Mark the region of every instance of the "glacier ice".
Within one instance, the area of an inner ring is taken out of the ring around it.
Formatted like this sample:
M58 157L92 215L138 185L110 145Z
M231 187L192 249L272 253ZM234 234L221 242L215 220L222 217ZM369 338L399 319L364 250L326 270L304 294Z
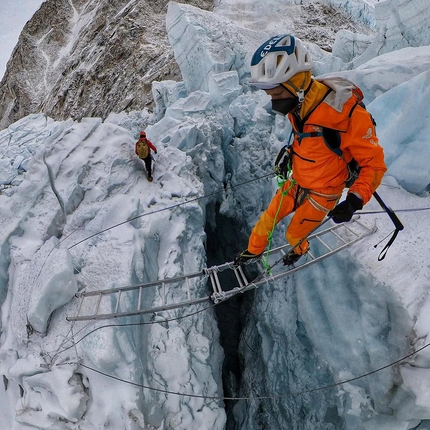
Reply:
M378 262L374 242L383 240L392 228L385 214L362 215L365 222L375 221L379 229L375 236L348 251L282 281L270 283L246 296L239 350L242 374L223 383L221 373L224 356L214 311L191 307L147 318L130 318L110 323L67 323L65 318L77 309L74 293L142 283L202 270L210 259L231 258L245 241L250 229L277 189L272 177L272 161L289 136L291 128L285 118L273 115L267 94L247 88L249 55L265 34L242 29L224 18L189 6L170 3L168 13L169 36L182 71L184 82L163 81L152 85L156 106L152 115L148 111L113 114L104 122L96 118L56 122L40 114L27 117L0 132L1 161L11 168L0 190L0 296L1 304L0 411L10 429L19 419L23 426L63 428L94 428L225 429L228 414L240 428L405 429L420 425L424 429L429 416L425 383L428 379L429 356L425 349L407 362L361 377L406 355L412 347L423 345L429 332L427 242L429 223L421 223L419 213L401 213L406 228L382 264ZM355 69L341 72L364 86L369 110L375 115L392 177L386 177L380 194L395 208L419 208L429 203L424 180L430 176L424 151L428 124L425 102L429 48L424 46L383 54ZM134 143L141 128L157 146L153 183L146 182L143 164L134 156ZM318 57L317 70L325 73L344 68L343 61L310 46ZM275 231L274 242L284 243L283 222ZM219 400L230 392L245 399L235 402ZM418 127L398 128L412 116ZM161 293L145 298L149 303L160 304ZM214 250L208 236L223 248ZM423 160L419 173L410 170ZM400 67L407 56L409 67ZM404 188L421 193L419 198ZM181 294L174 287L169 295ZM379 209L372 201L369 210ZM102 304L111 310L115 303Z
M184 370L177 364L172 379L164 377L164 389L178 389L176 378L200 366L201 372L194 383L182 388L200 392L204 384L211 387L210 394L220 393L220 367L222 352L212 340L217 338L216 322L210 311L205 311L205 324L200 324L197 317L190 317L184 325L181 321L164 324L166 339L158 338L158 328L143 325L141 329L115 328L95 330L98 324L66 324L65 317L73 313L77 303L73 298L76 291L133 284L200 270L204 265L204 211L198 203L190 203L182 209L151 215L152 209L172 206L172 202L201 194L202 184L194 179L190 158L174 147L160 144L153 184L147 183L143 166L134 154L134 137L125 129L115 124L97 119L85 119L81 122L68 121L57 123L40 115L25 118L17 125L14 144L9 139L1 140L6 145L26 151L25 142L31 142L33 155L29 160L27 173L17 182L6 188L1 196L1 237L2 345L0 353L0 368L8 383L8 391L1 394L3 401L12 393L16 393L7 402L11 414L20 414L23 423L44 427L80 421L84 414L87 428L97 427L99 422L117 429L123 419L116 411L124 410L130 426L136 421L179 422L188 420L188 407L176 409L183 401L169 397L163 400L149 394L141 398L137 386L121 389L123 396L106 405L105 417L89 406L89 391L92 404L99 404L111 389L113 394L118 387L100 390L106 379L85 368L78 371L76 366L80 363L141 385L160 384L155 375L159 363L146 346L150 338L155 349L162 345L166 356L176 356L170 348L178 346L179 337L169 333L179 330L183 333L181 351L189 350ZM221 428L225 418L222 406L216 403L206 409L204 398L194 400L194 422L210 428L216 421ZM73 379L64 372L64 383L50 386L43 375L56 366L74 366ZM192 337L200 340L211 339L210 352L187 341L192 326ZM158 406L157 413L140 416L143 400ZM37 365L31 364L31 379L23 377L29 372L30 356L40 353ZM77 399L65 408L63 403L73 392ZM22 398L15 408L21 384L23 391ZM16 368L18 357L26 365ZM128 219L134 221L112 228ZM27 349L28 338L33 346ZM2 135L11 134L9 128ZM47 393L38 397L37 392Z

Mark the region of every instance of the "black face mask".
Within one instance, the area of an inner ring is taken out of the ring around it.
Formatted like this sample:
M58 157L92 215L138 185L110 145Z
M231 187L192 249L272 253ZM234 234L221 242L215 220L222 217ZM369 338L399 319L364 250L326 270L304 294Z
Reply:
M280 99L276 100L272 100L272 110L274 113L278 113L284 115L286 115L295 109L298 105L298 100L295 96L294 98Z

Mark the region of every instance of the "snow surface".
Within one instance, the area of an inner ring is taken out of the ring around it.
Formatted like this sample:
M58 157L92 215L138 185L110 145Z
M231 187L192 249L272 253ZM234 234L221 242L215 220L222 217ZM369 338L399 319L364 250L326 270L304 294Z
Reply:
M145 111L111 115L104 123L99 118L57 122L40 114L32 114L0 132L0 300L1 306L0 373L4 376L0 391L0 429L226 429L227 415L242 429L427 429L430 424L430 348L426 348L430 331L430 272L428 245L430 235L429 158L430 123L427 108L430 52L428 46L397 48L395 31L386 44L392 50L348 70L352 65L309 45L318 60L314 71L337 72L363 86L368 110L374 115L389 169L378 192L386 203L396 211L405 226L381 263L377 258L394 226L373 199L363 210L362 221L378 228L377 232L346 251L255 291L242 331L240 349L243 375L239 381L230 375L230 385L223 388L221 371L224 358L214 308L195 314L202 307L194 306L147 317L122 319L109 322L66 322L77 310L76 290L92 291L174 277L202 270L210 259L231 258L244 245L251 228L270 200L276 184L263 176L272 174L274 158L291 131L284 117L272 115L269 96L247 87L251 50L269 31L246 30L227 18L232 2L219 2L215 14L170 2L165 22L184 82L154 82L155 113ZM387 0L383 2L365 2L367 6L393 6L410 17L404 24L417 35L426 31L429 11L425 17L419 0ZM155 156L154 182L148 184L142 162L134 154L134 144L142 122L159 153ZM216 399L228 393L245 399L233 403ZM277 244L285 242L282 222L273 238ZM147 303L160 304L161 291L145 298ZM172 297L180 297L179 284L168 291ZM375 52L371 43L359 57ZM425 346L422 350L399 363L400 359ZM207 294L206 285L200 285L200 294ZM212 251L217 236L220 250ZM114 303L103 304L113 310Z

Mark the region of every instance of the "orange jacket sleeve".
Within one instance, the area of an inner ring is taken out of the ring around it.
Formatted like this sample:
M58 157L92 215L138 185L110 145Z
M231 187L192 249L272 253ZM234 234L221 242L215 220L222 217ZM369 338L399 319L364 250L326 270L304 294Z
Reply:
M376 135L375 127L371 115L362 106L357 106L352 114L349 126L346 134L341 137L341 148L344 154L345 161L348 162L353 158L356 160L361 168L359 176L351 187L349 191L359 194L363 200L364 205L371 199L373 193L380 184L383 176L387 169L384 159L383 148L379 145L379 141Z

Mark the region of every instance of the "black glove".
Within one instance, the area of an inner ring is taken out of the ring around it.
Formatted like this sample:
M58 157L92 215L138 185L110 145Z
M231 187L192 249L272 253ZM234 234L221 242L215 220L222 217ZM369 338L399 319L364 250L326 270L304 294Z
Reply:
M332 218L335 223L341 223L350 221L355 211L361 210L363 206L363 202L358 196L353 193L349 193L344 201L340 203L332 210L327 215Z
M157 150L153 151L156 153L154 154L157 154Z

